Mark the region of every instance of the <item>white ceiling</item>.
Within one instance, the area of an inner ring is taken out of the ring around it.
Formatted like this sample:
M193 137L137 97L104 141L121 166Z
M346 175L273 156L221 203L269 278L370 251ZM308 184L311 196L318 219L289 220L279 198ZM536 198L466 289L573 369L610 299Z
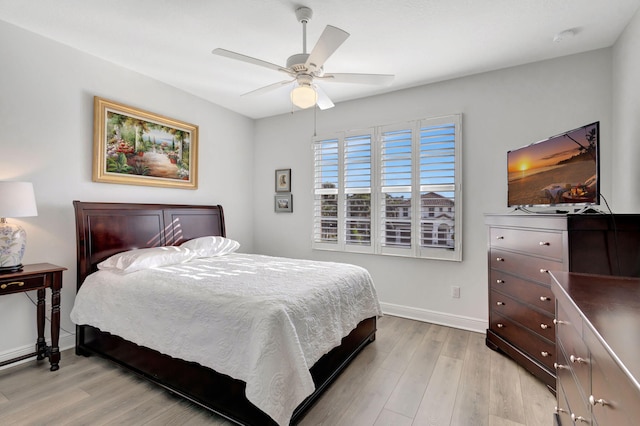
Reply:
M319 83L335 103L472 74L612 46L640 5L639 0L237 0L0 0L0 19L166 83L252 118L260 118L292 111L288 85L262 96L239 96L249 91L286 79L286 74L211 54L212 49L220 47L284 66L289 55L302 52L302 27L295 17L295 8L309 6L315 14L307 26L309 51L327 24L338 27L352 34L325 64L325 72L395 74L393 84L383 87L342 83ZM553 42L554 34L573 28L576 35L559 43Z

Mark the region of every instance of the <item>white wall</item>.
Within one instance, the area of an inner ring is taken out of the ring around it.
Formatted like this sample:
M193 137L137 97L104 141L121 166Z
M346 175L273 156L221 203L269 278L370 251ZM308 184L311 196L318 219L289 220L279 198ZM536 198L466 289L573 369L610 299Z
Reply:
M74 300L76 283L75 222L71 200L98 201L222 204L225 210L228 235L241 242L243 251L252 251L252 172L254 121L166 85L0 21L0 57L2 61L0 84L0 180L33 181L39 216L17 220L28 232L28 243L23 263L49 262L66 267L62 296L62 327L71 332L75 330L68 316ZM198 125L199 129L199 187L196 191L98 183L92 183L93 103L95 95ZM0 297L0 361L32 351L36 340L35 323L35 309L22 293ZM63 330L61 334L63 344L73 345L73 338Z
M640 160L640 12L638 10L613 48L613 106L612 110L613 138L616 142L613 157L615 167L612 179L615 183L613 190L613 195L618 213L638 213L640 209L640 168L637 164Z
M483 212L506 212L506 155L507 151L595 121L601 122L602 189L605 194L611 193L611 160L613 143L611 133L611 49L605 49L583 54L463 78L341 104L330 110L317 113L317 130L319 134L377 124L455 113L463 113L463 263L316 251L311 250L313 179L311 141L314 129L313 111L305 111L259 120L256 125L254 192L255 204L254 247L258 253L354 263L368 268L375 281L383 308L387 312L482 331L487 324L487 240ZM277 214L273 212L274 169L292 168L293 214ZM461 299L450 298L451 285L461 286Z

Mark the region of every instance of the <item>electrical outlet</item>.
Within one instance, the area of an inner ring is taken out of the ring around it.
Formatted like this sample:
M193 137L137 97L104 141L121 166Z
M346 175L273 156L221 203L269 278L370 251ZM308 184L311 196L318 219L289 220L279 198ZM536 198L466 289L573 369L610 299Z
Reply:
M460 287L458 286L451 286L451 297L456 298L460 298Z

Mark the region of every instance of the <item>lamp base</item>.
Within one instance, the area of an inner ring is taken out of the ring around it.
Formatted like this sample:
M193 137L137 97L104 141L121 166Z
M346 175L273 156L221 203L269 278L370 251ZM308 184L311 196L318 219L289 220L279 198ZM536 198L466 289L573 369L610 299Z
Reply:
M19 271L22 267L22 260L26 246L26 233L22 227L16 224L9 223L5 220L0 222L0 271L5 271L3 273Z
M3 267L0 267L0 275L5 274L11 273L18 272L22 271L24 265L20 264L19 265Z

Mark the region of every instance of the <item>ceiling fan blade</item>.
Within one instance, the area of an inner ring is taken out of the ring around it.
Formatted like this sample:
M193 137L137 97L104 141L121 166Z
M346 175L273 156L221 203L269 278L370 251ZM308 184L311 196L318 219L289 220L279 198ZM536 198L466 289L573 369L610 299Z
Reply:
M213 54L225 57L260 66L274 70L284 72L291 75L292 71L286 68L272 63L248 56L221 48L217 48L212 51Z
M291 83L296 80L285 80L279 82L268 85L254 90L243 94L240 96L252 96L264 94L277 89L278 88Z
M316 103L321 110L323 110L331 108L335 106L334 104L328 96L319 86L315 85L314 87L316 91L317 95L317 101Z
M310 54L305 64L308 69L311 65L315 66L315 69L319 69L325 62L349 36L349 33L331 25L327 25Z
M371 74L349 73L333 73L329 74L325 74L317 78L325 80L328 82L347 83L363 84L382 85L390 84L394 78L394 75L386 74Z

